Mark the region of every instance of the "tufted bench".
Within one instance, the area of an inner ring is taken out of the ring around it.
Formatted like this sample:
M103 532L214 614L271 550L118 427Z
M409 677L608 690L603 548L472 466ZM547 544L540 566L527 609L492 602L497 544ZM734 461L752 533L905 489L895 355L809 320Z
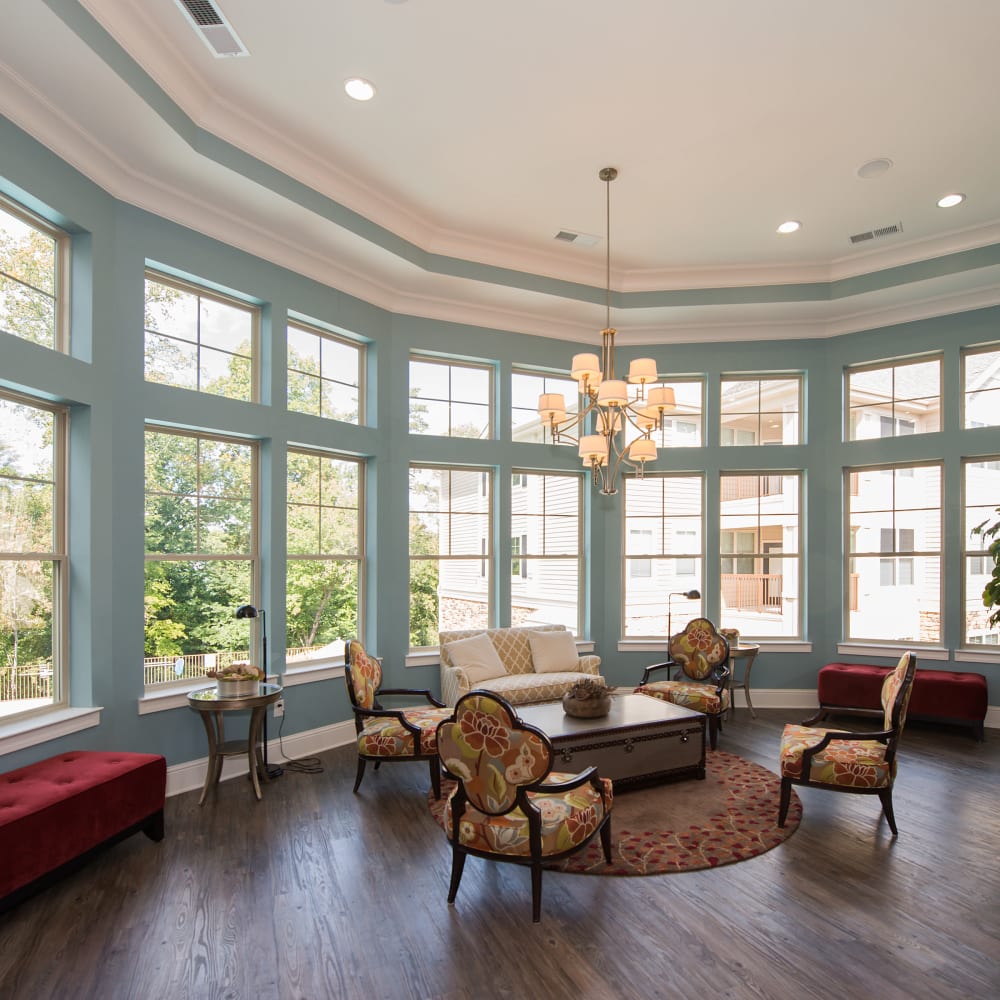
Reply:
M70 751L0 775L0 912L86 861L96 849L116 842L140 830L155 841L163 839L163 810L165 798L166 762L161 755L134 753Z
M908 711L909 717L941 722L964 724L972 727L974 738L984 740L984 721L988 706L988 691L986 677L977 673L917 669ZM833 714L881 715L880 698L882 682L892 668L869 665L836 662L828 664L819 670L818 683L819 712L805 724L818 722Z

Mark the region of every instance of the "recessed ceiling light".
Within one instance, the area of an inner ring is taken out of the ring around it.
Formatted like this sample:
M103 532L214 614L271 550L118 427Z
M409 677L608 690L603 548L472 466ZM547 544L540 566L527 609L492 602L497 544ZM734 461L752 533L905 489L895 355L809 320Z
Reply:
M346 93L352 98L359 101L366 101L371 99L375 94L375 88L373 84L363 78L357 77L346 79L344 86Z
M959 193L952 193L940 198L937 202L938 207L945 208L955 207L966 199L966 195Z
M881 157L866 162L857 168L857 176L862 179L873 179L882 175L888 171L893 165L893 161L887 157Z
M780 224L777 228L777 232L783 234L787 234L795 232L801 228L801 223L798 221L790 220Z

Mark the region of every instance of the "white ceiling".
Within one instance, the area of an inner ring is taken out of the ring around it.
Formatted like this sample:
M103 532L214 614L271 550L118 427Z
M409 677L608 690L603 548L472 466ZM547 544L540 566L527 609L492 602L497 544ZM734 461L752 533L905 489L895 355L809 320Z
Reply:
M616 4L582 0L396 0L216 0L249 51L248 58L215 59L172 0L7 0L0 37L0 111L118 197L396 311L566 338L588 338L603 325L605 191L597 170L613 164L621 173L612 186L612 287L621 295L613 318L624 342L819 336L1000 302L1000 255L981 266L941 267L891 283L876 276L855 294L832 294L830 283L972 248L1000 246L1000 129L998 123L1000 4L993 0L842 0L835 4L782 0L626 0ZM378 95L362 105L344 95L343 80L354 74L374 81ZM854 247L849 235L900 222L902 234ZM878 156L892 159L892 169L874 180L859 179L857 167ZM554 241L561 228L602 237L589 249ZM939 210L935 200L953 190L969 196L959 208ZM819 283L798 301L777 285ZM800 233L779 237L775 226L789 218L802 221Z

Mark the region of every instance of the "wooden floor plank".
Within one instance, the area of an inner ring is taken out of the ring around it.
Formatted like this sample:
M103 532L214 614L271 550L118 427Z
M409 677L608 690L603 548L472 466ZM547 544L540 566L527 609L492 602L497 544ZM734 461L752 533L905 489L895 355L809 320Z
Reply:
M876 798L802 790L802 826L784 845L755 859L716 870L633 878L545 874L542 924L530 923L530 873L521 867L469 859L455 907L446 904L451 861L447 841L426 810L427 767L368 769L359 795L351 794L356 762L349 747L323 754L322 774L285 773L256 803L244 778L225 782L200 809L194 792L167 801L166 838L159 845L137 836L104 853L85 868L0 917L0 998L184 998L460 1000L539 996L580 1000L685 997L965 1000L1000 996L1000 875L1000 733L975 743L964 730L912 723L903 739L895 798L900 838L890 838ZM742 711L726 724L719 745L775 770L781 725L794 719L788 711L764 710L755 721ZM832 725L855 729L857 720L837 719Z

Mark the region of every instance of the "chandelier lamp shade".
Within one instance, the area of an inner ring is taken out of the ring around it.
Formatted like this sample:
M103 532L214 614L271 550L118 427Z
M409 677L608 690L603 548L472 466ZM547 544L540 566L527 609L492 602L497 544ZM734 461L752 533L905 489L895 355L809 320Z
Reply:
M598 173L606 188L606 313L600 353L578 353L572 359L571 376L578 384L580 398L577 412L568 414L563 393L545 393L539 396L538 412L543 423L548 426L554 443L571 442L577 444L583 465L591 469L594 485L605 495L615 495L622 471L630 471L642 478L646 464L655 461L657 453L653 432L662 429L664 415L677 408L673 388L660 384L655 359L641 358L631 360L626 379L617 376L615 364L615 328L611 327L610 304L610 184L619 175L615 167L605 167Z

